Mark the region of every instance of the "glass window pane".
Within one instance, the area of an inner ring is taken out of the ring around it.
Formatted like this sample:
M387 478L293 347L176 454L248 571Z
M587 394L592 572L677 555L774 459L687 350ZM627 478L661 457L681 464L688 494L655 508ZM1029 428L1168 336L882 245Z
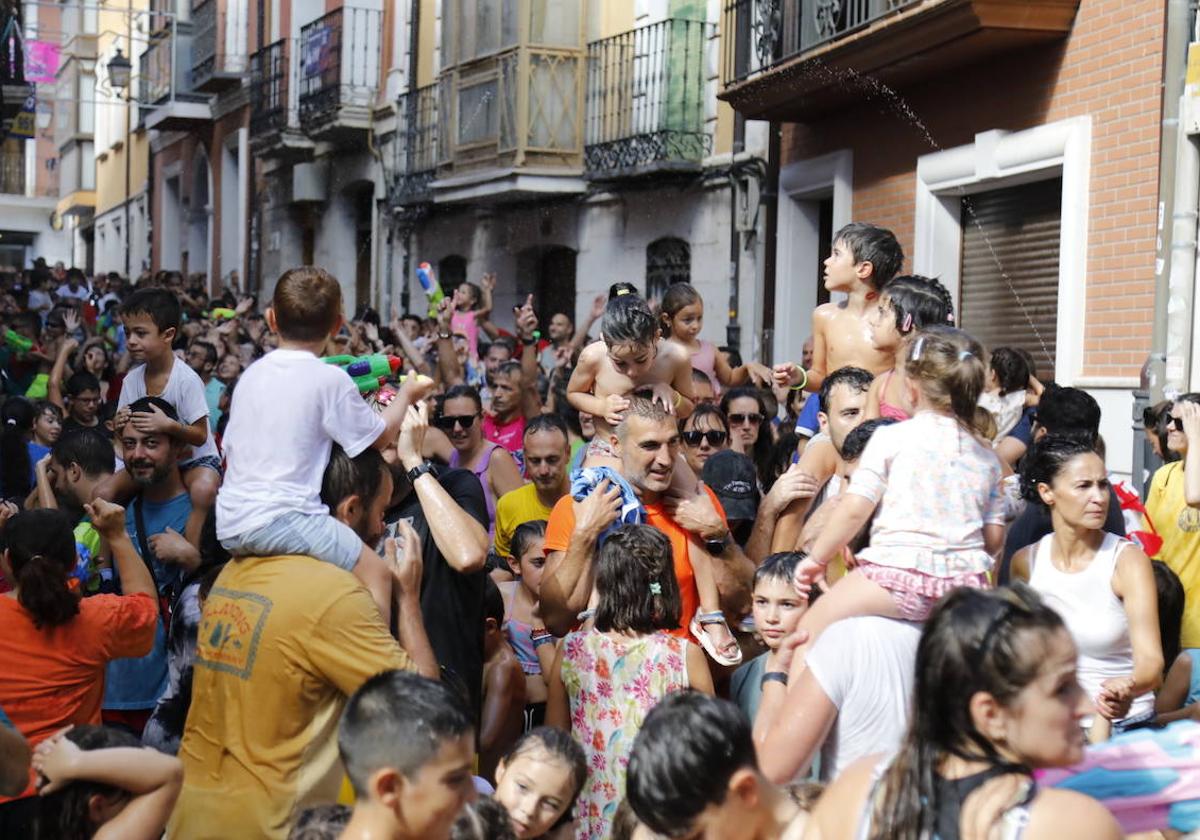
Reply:
M95 164L93 143L89 142L85 142L80 145L80 158L81 162L80 181L81 189L88 190L94 190L96 186L95 181Z
M498 132L497 81L493 79L486 82L459 89L458 123L458 144L466 144L485 140L495 137Z
M538 148L573 150L577 147L576 128L576 118L578 107L578 99L576 91L576 59L552 55L533 55L530 64L529 146Z
M92 134L94 130L95 118L95 79L91 76L80 76L79 126L78 131L83 134Z
M441 67L449 67L456 63L456 52L454 48L455 42L454 33L458 21L455 11L456 4L452 2L444 2L440 4L441 10Z
M579 0L530 0L530 12L529 43L536 44L577 47L581 45Z
M500 28L500 0L477 0L476 31L476 57L494 52L499 48Z
M501 28L501 47L517 46L519 38L519 0L503 0Z

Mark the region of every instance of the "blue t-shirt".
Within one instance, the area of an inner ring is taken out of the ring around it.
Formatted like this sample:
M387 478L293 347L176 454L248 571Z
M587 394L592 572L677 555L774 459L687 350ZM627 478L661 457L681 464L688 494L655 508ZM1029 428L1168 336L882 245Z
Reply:
M11 721L6 714L2 708L0 708L0 724L7 727L11 729L15 729Z
M138 710L153 709L168 685L168 669L165 628L160 616L156 629L154 648L144 657L112 660L107 667L103 708L113 710ZM186 491L163 503L151 503L141 499L130 503L126 509L126 528L137 551L142 552L136 524L136 506L141 505L147 538L162 533L169 527L180 533L184 531L191 508L190 495ZM150 561L160 596L167 596L176 589L184 576L180 566L160 562L157 558L151 557Z
M50 448L29 440L27 444L30 460L30 482L32 487L36 487L36 464L46 455L50 453Z
M804 437L814 437L820 429L818 414L820 410L820 401L819 394L814 393L807 398L795 425L795 433Z
M206 400L209 410L210 432L215 432L222 414L219 405L220 399L225 390L226 386L219 380L214 377L205 385L205 392Z

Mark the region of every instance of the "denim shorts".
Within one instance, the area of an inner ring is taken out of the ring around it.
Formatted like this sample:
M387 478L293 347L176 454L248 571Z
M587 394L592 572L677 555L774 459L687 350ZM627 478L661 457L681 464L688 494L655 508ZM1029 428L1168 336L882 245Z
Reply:
M354 569L365 544L349 526L328 515L316 515L293 511L282 514L265 525L221 542L223 547L235 556L307 555L349 571Z
M209 455L180 462L179 467L182 473L196 467L206 467L216 472L219 476L223 475L220 458L213 455Z

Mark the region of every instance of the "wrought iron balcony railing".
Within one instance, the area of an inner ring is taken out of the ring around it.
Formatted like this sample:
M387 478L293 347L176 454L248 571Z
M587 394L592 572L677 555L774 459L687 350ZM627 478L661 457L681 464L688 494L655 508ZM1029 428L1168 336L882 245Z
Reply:
M591 176L631 174L655 168L697 164L713 150L707 103L713 98L705 95L711 78L709 54L715 27L700 20L668 19L588 44L587 55L585 165Z
M437 166L438 148L438 109L439 89L436 83L402 94L397 100L397 130L394 143L394 174L390 198L394 206L418 203L429 200L431 183Z
M725 33L722 62L722 80L727 85L751 78L781 62L841 38L895 12L916 4L922 0L729 0L725 5L722 28Z
M249 79L250 129L252 137L259 138L264 135L281 131L292 125L296 125L295 111L290 104L291 81L290 48L290 39L282 39L265 47L251 56Z
M151 107L170 98L172 93L173 71L176 61L175 48L179 44L167 34L155 38L148 48L139 58L139 73L137 79L137 100L143 108Z
M247 46L248 22L245 18L245 4L230 3L221 9L218 0L200 0L192 6L193 40L192 82L196 91L213 92L237 86L247 69Z
M313 131L339 119L339 114L361 116L364 128L378 86L381 37L381 14L380 10L341 7L303 27L300 34L299 95L299 114L301 124L306 131Z

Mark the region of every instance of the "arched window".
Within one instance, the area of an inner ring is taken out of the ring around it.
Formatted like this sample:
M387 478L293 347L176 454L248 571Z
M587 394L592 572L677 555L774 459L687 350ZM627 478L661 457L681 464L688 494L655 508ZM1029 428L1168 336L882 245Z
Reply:
M690 282L690 245L680 238L664 237L653 242L646 248L646 297L661 299L668 286L682 282Z
M444 293L449 296L457 286L466 280L467 261L464 257L457 255L448 255L439 260L437 278Z

